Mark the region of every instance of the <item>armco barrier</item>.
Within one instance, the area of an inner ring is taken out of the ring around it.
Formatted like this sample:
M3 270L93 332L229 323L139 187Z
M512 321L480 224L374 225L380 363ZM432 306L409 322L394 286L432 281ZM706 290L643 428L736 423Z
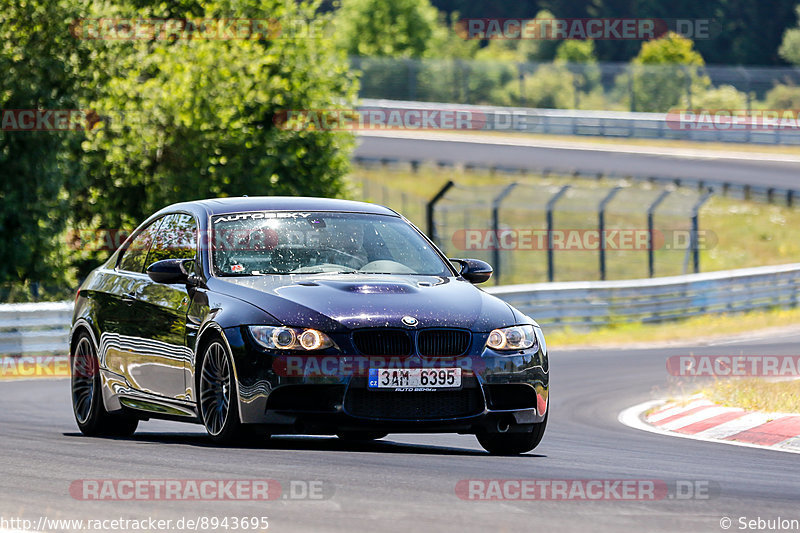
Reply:
M800 303L800 263L667 277L635 280L543 283L489 287L486 291L499 297L544 324L555 326L594 327L613 323L666 321L706 314L795 307ZM72 302L0 304L0 354L41 353L66 353L72 309Z
M61 302L6 304L0 305L0 354L59 353L67 353L69 326L72 318L73 302Z
M646 279L610 281L539 283L486 288L487 292L496 295L542 323L563 326L588 327L627 322L659 322L706 314L748 311L780 307L796 307L800 301L800 264L791 264Z
M695 127L681 129L680 124L668 122L668 113L648 113L640 112L545 109L458 104L448 103L361 99L359 108L363 110L373 109L388 110L420 109L465 111L481 117L485 122L483 131L520 132L562 135L581 135L626 138L650 139L655 138L694 141L800 145L800 129L784 127L765 128L747 127L742 123L726 128L716 126L710 116L698 117Z

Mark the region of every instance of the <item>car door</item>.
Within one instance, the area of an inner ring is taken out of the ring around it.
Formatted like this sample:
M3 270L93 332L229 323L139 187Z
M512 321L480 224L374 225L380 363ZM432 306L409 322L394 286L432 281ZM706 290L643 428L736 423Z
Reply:
M192 352L186 345L186 330L187 314L191 297L185 284L166 284L154 282L147 277L136 296L132 307L137 318L135 335L144 340L136 348L137 357L129 362L129 372L136 377L137 388L141 391L173 399L184 400L191 399L185 378L185 370L191 363ZM195 260L197 252L197 223L191 214L176 213L166 216L155 234L143 270L155 262L164 259L182 259Z
M138 331L138 326L141 321L136 308L136 299L148 279L144 271L145 264L154 236L163 220L163 217L154 221L137 233L129 245L122 251L115 268L115 273L109 277L108 287L104 294L106 303L103 307L103 322L100 326L101 332L101 364L110 371L123 377L125 381L124 387L137 389L136 361L137 357L136 347L142 343Z

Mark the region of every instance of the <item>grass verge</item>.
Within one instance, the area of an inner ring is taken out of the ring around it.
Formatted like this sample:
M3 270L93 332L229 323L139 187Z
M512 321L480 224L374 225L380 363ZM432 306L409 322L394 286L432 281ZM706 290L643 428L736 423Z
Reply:
M684 320L659 324L646 324L634 323L603 327L584 332L576 331L570 328L552 329L544 325L548 348L553 349L582 346L600 347L618 346L642 343L647 344L689 342L731 337L751 333L770 328L787 328L800 324L800 309L757 311L738 314L724 314L694 317Z
M800 381L796 380L776 381L770 381L754 378L743 378L745 379L718 380L700 392L711 401L724 406L770 412L793 413L800 413Z

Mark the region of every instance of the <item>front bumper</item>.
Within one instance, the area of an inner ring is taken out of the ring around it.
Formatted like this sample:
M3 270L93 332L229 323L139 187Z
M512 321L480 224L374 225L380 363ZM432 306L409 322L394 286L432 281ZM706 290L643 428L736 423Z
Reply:
M531 425L544 421L548 408L549 370L546 349L540 346L536 351L522 351L512 355L501 355L489 350L448 359L411 356L402 358L401 364L406 368L433 366L462 368L462 388L419 392L376 391L367 389L363 360L354 361L359 357L330 354L304 360L300 365L289 356L271 355L257 348L240 328L225 329L225 335L232 350L238 387L240 416L243 423L265 425L274 433L328 434L351 430L371 430L393 432L446 432L473 433L497 428L499 423L513 431L528 431ZM375 367L375 360L366 363ZM398 361L387 361L390 366Z

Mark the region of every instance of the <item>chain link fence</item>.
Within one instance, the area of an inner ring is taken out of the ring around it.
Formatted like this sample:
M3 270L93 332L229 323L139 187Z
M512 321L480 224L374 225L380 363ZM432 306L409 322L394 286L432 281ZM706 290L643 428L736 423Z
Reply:
M711 195L708 189L613 179L577 179L569 175L510 176L487 184L449 182L436 195L420 196L360 176L356 170L355 195L358 199L381 203L402 213L430 236L449 257L469 257L486 261L494 267L493 284L506 284L554 281L624 279L677 275L700 271L699 253L716 244L714 233L699 226L699 211Z

